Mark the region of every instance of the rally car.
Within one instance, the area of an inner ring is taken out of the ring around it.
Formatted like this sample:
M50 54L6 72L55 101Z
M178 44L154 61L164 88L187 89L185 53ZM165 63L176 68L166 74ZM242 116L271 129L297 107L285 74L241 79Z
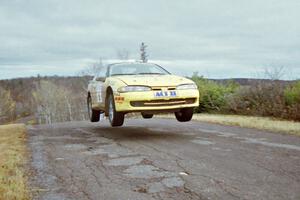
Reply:
M199 93L196 85L192 80L182 77L170 74L167 70L156 64L135 62L131 63L125 62L127 63L118 63L109 65L101 71L90 82L88 86L87 103L89 116L92 123L99 121L101 112L106 115L109 119L111 126L122 126L124 121L124 117L126 113L135 112L140 112L145 119L152 118L154 114L166 112L175 113L176 119L181 122L191 121L193 114L193 108L198 106L199 102Z

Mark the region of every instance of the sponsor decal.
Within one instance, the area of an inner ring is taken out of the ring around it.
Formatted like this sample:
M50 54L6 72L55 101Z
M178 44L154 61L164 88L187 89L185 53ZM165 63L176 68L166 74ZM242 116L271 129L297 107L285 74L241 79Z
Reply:
M124 101L124 97L118 96L117 96L114 98L116 103L123 103Z

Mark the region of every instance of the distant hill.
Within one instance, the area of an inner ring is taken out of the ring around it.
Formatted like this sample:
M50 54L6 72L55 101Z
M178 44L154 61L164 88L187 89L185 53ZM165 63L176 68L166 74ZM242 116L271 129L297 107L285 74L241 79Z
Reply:
M261 79L243 78L233 78L229 79L208 79L214 81L221 84L225 84L231 81L233 81L239 84L240 85L244 86L248 86L255 85L259 83L272 83L273 81L274 80L266 79ZM294 81L280 80L276 80L276 81L281 83L285 85L290 84L296 82Z
M54 81L58 83L63 83L67 82L71 83L73 81L78 81L78 80L87 82L93 78L92 76L41 76L37 77L30 77L22 78L4 79L0 80L0 86L6 85L6 86L11 84L13 85L18 82L28 83L37 81L42 80L47 80ZM217 82L221 84L224 84L230 81L233 81L241 85L253 85L259 83L266 83L271 82L273 81L269 79L265 79L245 78L230 78L226 79L207 79ZM295 82L295 80L276 80L278 81L285 84L289 84Z

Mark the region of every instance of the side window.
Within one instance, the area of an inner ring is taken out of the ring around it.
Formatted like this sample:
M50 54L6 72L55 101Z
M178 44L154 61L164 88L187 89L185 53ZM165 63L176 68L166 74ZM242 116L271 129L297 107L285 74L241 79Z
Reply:
M103 96L102 98L103 94L102 95L103 91L103 88L106 75L107 67L100 67L102 68L98 68L97 72L96 70L96 75L94 79L96 81L94 85L95 89L96 96L96 100L98 103L102 103L103 101Z
M97 69L96 76L99 77L106 77L107 67L101 67L98 71Z
M100 78L105 78L107 74L106 75L107 71L107 67L100 67L102 68L98 68L98 69L94 71L94 75L95 75L93 80L95 81L96 80Z

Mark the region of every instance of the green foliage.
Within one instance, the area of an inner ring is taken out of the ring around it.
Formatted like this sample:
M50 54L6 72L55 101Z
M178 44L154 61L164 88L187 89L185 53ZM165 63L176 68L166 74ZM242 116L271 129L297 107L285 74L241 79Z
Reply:
M196 112L209 112L220 111L223 109L226 104L226 99L228 95L230 95L236 91L239 86L239 85L232 81L230 81L224 84L219 84L213 81L208 80L201 77L196 73L192 76L192 80L197 84L199 90L200 96L200 101L198 109L196 109Z
M288 87L284 90L284 94L285 100L288 105L293 105L298 103L299 105L300 101L300 81L298 81L292 85Z

